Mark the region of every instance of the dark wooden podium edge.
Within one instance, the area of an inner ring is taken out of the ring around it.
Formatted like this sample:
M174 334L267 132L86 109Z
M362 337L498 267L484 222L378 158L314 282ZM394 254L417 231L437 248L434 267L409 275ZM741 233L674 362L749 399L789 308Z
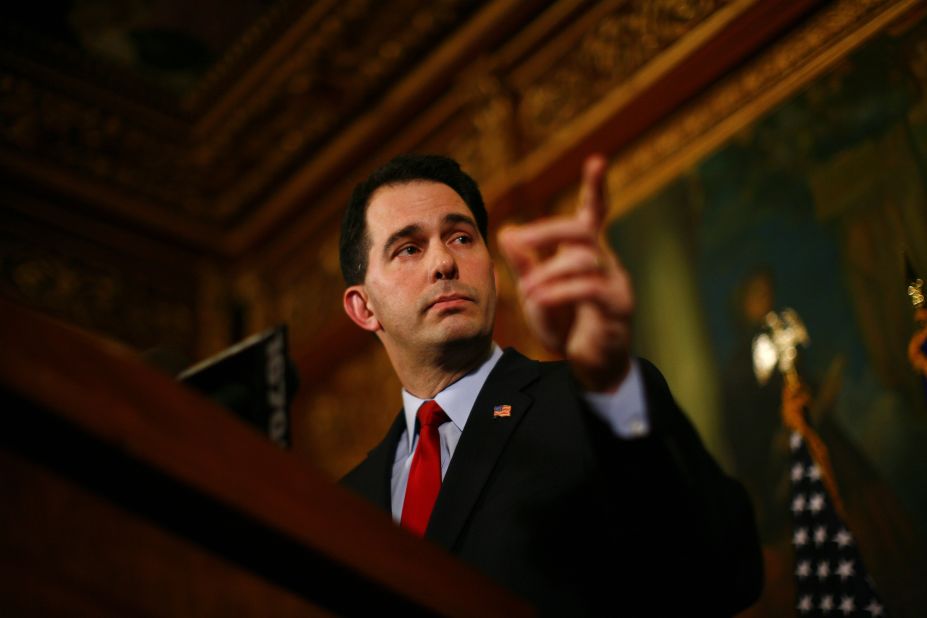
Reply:
M533 611L523 602L435 547L398 530L385 514L331 482L298 457L284 451L216 405L143 364L132 351L0 299L0 387L5 393L4 429L0 433L2 445L234 563L329 610L346 615L369 613L371 608L392 609L414 615L509 616L533 615Z

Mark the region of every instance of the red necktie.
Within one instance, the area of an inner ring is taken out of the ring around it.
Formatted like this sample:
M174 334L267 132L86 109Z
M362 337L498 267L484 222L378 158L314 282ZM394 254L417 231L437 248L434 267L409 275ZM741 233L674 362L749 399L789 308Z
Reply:
M418 443L413 458L409 475L401 517L401 526L420 536L424 536L431 513L441 486L441 464L440 441L438 427L450 419L435 401L430 400L423 403L419 409L417 415L420 427Z

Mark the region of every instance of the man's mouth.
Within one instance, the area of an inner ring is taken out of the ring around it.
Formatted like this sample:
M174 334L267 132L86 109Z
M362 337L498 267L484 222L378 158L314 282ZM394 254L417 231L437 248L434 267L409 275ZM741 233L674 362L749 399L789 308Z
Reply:
M446 308L452 308L473 302L472 298L462 294L445 294L447 295L442 295L430 301L426 307L426 311L435 308L445 309Z

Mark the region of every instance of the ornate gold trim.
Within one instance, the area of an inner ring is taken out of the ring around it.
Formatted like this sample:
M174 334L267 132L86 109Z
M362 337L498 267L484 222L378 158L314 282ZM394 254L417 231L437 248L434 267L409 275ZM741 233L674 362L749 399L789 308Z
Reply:
M744 69L724 80L693 104L677 112L667 121L613 161L608 174L608 186L612 199L608 219L614 219L624 214L762 115L830 68L917 4L919 0L841 0L826 8Z
M481 182L487 204L492 204L513 186L529 183L540 175L569 148L581 143L601 127L606 120L627 105L700 47L717 35L757 3L757 0L736 0L712 13L698 26L632 73L591 107L552 134L532 152L519 161L502 175Z

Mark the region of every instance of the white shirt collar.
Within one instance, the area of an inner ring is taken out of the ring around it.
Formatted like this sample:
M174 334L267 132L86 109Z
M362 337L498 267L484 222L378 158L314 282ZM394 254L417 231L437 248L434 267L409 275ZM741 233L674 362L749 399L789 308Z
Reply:
M441 391L434 398L457 428L462 432L477 397L490 373L503 354L499 346L493 343L491 353L487 359L478 367ZM414 446L416 417L418 409L425 400L416 397L403 388L402 393L404 412L406 422L409 453Z

